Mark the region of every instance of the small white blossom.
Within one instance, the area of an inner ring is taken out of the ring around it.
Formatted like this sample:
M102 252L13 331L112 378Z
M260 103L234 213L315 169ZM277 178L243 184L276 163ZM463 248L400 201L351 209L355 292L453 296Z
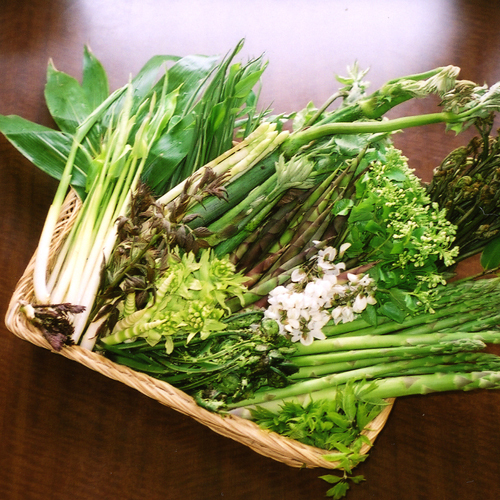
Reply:
M318 255L319 258L332 262L335 260L337 254L337 250L335 248L331 247L326 247L325 249L319 250Z
M354 320L354 313L352 308L348 306L343 306L342 308L342 312L341 316L344 323L350 322Z
M342 258L344 254L351 245L351 243L345 243L341 245L339 251L339 256Z
M302 270L300 269L296 269L292 272L291 277L291 281L295 283L298 283L303 281L307 278L307 274Z
M351 273L347 273L347 277L350 282L353 283L357 283L359 280L360 279L358 275Z
M354 313L358 314L365 310L368 303L367 298L366 296L359 294L361 295L357 295L355 299L353 304L352 309Z

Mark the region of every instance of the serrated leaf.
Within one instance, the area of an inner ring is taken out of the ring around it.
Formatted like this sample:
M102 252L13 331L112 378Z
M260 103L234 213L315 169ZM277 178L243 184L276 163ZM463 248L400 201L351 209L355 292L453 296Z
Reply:
M332 420L337 426L343 429L347 429L349 426L349 420L337 412L332 411L328 413L328 418Z
M362 475L358 475L356 476L350 476L349 479L355 484L359 484L364 481L365 481L365 477Z
M345 459L350 452L348 449L348 453L331 453L323 455L322 456L325 460L333 462L341 461Z
M330 497L334 500L340 500L340 499L345 497L349 488L349 485L344 481L337 483L333 488L331 488L327 491L326 496Z
M367 231L373 233L384 233L385 231L380 225L373 220L370 220L365 224L364 229Z
M344 197L336 202L335 203L332 209L332 212L334 216L340 215L344 216L349 214L351 208L354 204L353 200L349 198L345 199Z
M386 169L385 175L388 179L399 182L404 182L407 178L407 174L403 171L401 169L395 168L391 168L387 170Z
M480 263L484 270L489 270L497 268L500 264L500 238L495 238L486 245L481 255L480 259Z
M354 421L356 416L357 409L356 402L356 397L354 393L351 389L346 386L343 395L343 407L346 417L350 421Z

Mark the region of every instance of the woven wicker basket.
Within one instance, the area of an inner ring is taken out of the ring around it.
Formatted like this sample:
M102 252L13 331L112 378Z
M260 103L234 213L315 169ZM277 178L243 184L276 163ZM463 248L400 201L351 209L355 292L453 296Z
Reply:
M328 451L306 445L272 432L262 430L253 422L234 416L222 416L199 407L193 398L169 384L115 363L98 354L78 346L64 347L60 354L104 375L127 385L171 408L191 417L218 433L244 444L260 454L294 467L309 467L338 468L339 464L322 458ZM28 322L20 311L20 301L30 302L33 298L33 289L32 280L34 261L34 255L17 286L10 302L6 317L6 324L10 331L19 337L43 348L51 349L50 345L36 328ZM51 250L51 256L56 254L79 208L79 200L75 192L70 192L61 211ZM392 408L393 399L363 432L367 436L372 444L385 424ZM366 453L371 446L364 445L361 453Z

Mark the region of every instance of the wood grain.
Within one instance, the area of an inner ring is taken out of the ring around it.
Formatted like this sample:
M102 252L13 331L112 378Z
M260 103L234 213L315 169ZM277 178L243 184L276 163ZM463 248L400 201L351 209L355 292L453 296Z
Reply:
M311 100L318 105L337 89L334 78L357 60L362 67L370 67L369 78L374 88L391 78L451 63L462 67L461 78L492 84L500 79L500 2L491 0L377 1L249 1L71 0L2 0L0 11L0 114L17 114L48 126L54 126L42 99L48 59L52 58L57 68L80 78L83 44L88 44L107 69L112 89L120 86L154 54L225 54L241 37L246 39L243 57L265 54L269 60L261 101L278 113L300 109ZM221 498L255 500L307 500L324 498L327 485L318 479L321 470L297 470L267 459L134 391L73 362L18 339L1 324L0 333L0 497L9 500L117 500L200 500ZM347 500L381 499L394 500L495 500L500 497L499 424L500 392L476 392L399 399L368 460L357 469L367 481L351 490ZM0 313L3 318L12 292L34 250L57 183L29 164L2 136L0 140ZM439 125L401 133L395 141L424 180L447 152L468 140L468 135L445 134ZM435 102L419 101L392 114L433 111ZM463 272L472 272L476 263L467 263Z

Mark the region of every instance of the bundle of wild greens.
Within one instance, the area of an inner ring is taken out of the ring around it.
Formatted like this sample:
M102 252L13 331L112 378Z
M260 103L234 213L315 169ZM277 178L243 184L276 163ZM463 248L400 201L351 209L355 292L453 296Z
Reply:
M45 306L44 312L53 305L68 303L78 307L80 312L64 329L69 335L63 343L78 342L84 332L100 281L101 270L114 246L117 232L116 220L128 213L131 196L142 177L159 194L181 181L207 162L230 148L235 134L248 135L258 125L259 119L255 106L256 96L252 89L258 82L265 66L260 57L245 64L231 62L242 47L242 42L221 62L218 57L198 56L154 56L130 83L109 95L106 73L97 59L86 49L84 55L84 69L82 83L59 71L50 62L45 93L47 105L60 131L49 129L15 116L0 116L0 130L8 140L39 167L60 180L53 203L50 208L37 250L34 276L35 304L28 304L27 314L41 320L37 305ZM83 203L77 218L55 263L49 265L50 247L58 215L70 185ZM53 340L49 327L44 330L49 341ZM59 318L64 324L68 318L66 314ZM52 346L60 348L60 337ZM51 314L56 316L59 309L54 308Z
M0 130L26 157L61 181L40 240L34 274L35 300L22 308L57 350L73 342L179 387L209 409L241 415L295 439L337 451L331 455L348 471L362 459L360 432L383 406L383 398L433 391L499 387L498 357L483 352L486 343L498 343L498 279L447 284L445 280L457 259L481 250L495 232L497 143L485 125L500 108L500 84L489 87L457 80L458 68L450 66L393 80L368 95L364 72L354 65L347 78L338 78L342 86L320 109L311 104L286 118L258 112L256 87L266 66L260 57L245 64L233 62L243 43L224 58L156 56L127 85L110 94L104 69L86 49L82 84L49 66L45 100L60 132L13 117L0 116ZM483 134L482 154L472 144L453 169L448 158L430 186L424 188L390 138L393 131L440 122L456 132L475 124ZM70 185L82 202L76 219L56 257L49 262L50 245L59 212ZM441 97L441 112L389 120L384 115L399 103L433 94ZM327 478L336 497L345 492L346 478ZM467 235L472 229L488 238L468 246ZM478 180L490 179L494 180L475 190ZM488 268L494 267L489 248Z
M269 139L276 147L269 153L253 157L249 153L261 148L254 136L219 159L222 164L241 152L245 158L244 167L230 165L214 193L207 189L217 160L153 202L162 222L148 223L148 227L169 227L163 234L176 234L175 246L194 245L198 252L197 263L205 267L209 259L224 259L244 287L239 292L218 302L227 315L268 304L265 316L283 336L283 353L295 367L286 377L286 370L280 370L279 386L285 382L296 390L311 391L296 384L297 379L317 378L319 371L300 368L304 348L339 349L324 338L343 324L353 323L351 333L359 329L361 320L378 334L403 331L408 324L421 326L448 310L450 303L437 312L443 292L437 286L446 282L440 268L451 266L460 249L453 245L456 230L408 167L406 158L392 146L387 132L398 128L389 121L374 121L375 115L386 111L394 104L430 91L445 96L456 91L455 68L447 68L395 81L366 98L360 72L355 69L342 92L343 102L337 111L316 110L311 106L295 116L295 130L289 136L284 132ZM129 276L123 283L109 276L103 288L112 299L99 301L95 313L104 323L97 322L100 345L111 358L170 381L186 379L181 366L176 377L173 364L164 363L165 354L175 356L173 331L189 340L185 345L189 351L191 322L179 319L174 330L160 313L153 314L159 324L130 323L126 337L120 331L125 301L133 290L137 307L137 296L148 297L138 309L145 311L144 303L155 304L155 291L171 270L157 254L147 260L123 258L125 248L141 248L141 237L129 236L118 247L118 258L108 267L108 275ZM275 386L264 379L258 386L249 383L252 373L241 369L233 395L215 386L214 378L201 374L197 384L183 387L209 407L239 406L238 400L256 389L256 400L247 397L240 406L275 397ZM433 366L463 362L463 351L481 349L485 343L469 341L464 332L450 344L434 346L435 338L414 350L409 349L405 356L411 358L436 353ZM396 366L380 366L392 356L365 352L367 360L343 358L345 377L369 376L364 372L352 373L351 368L375 366L377 374L395 373ZM443 120L458 128L471 119L471 107L464 104L464 111L404 119L409 126ZM409 341L395 335L383 339L399 350ZM216 349L214 333L205 360L212 363ZM234 333L229 327L216 333L221 344ZM260 320L246 326L259 335L263 330ZM247 182L263 170L268 173L249 188ZM211 364L214 373L227 368L227 357L216 366ZM310 138L294 151L288 159L292 146L306 136ZM234 367L240 364L239 350L232 350ZM482 120L484 108L475 106L475 116ZM338 248L346 263L334 263ZM203 362L193 342L193 359ZM169 256L172 247L166 242L162 247ZM369 121L362 113L371 108ZM437 323L439 335L446 324ZM372 349L369 339L363 348ZM308 304L299 307L297 300Z

